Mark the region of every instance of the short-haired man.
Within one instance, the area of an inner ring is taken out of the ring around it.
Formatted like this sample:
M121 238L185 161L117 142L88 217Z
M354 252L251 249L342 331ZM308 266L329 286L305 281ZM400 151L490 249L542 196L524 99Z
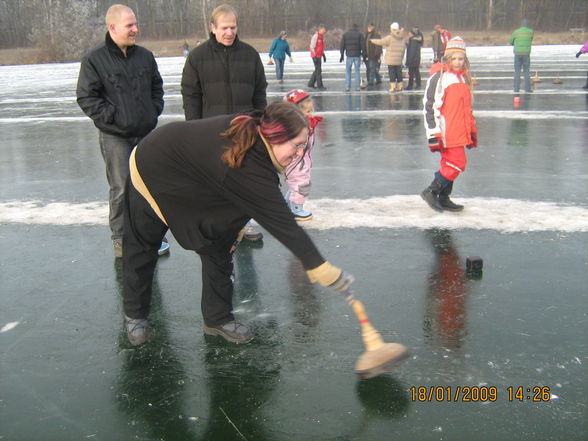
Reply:
M257 51L247 43L240 41L237 35L237 12L230 5L221 5L212 12L210 23L210 39L191 50L184 67L181 82L181 90L186 120L199 119L224 114L231 114L249 111L254 109L263 110L267 104L266 90L267 84L263 64Z
M76 92L78 104L99 130L99 143L106 166L106 174L110 189L109 194L109 223L112 234L115 257L120 258L123 252L123 215L125 183L129 174L129 158L132 150L144 136L156 127L159 115L163 112L163 83L153 53L135 43L138 32L137 21L133 10L125 5L115 4L108 9L105 19L108 30L104 42L92 50L82 59L80 69ZM160 249L160 255L168 252L169 246L165 241Z
M366 50L364 36L359 30L359 26L354 23L351 29L344 33L340 45L340 62L342 62L347 55L346 62L345 90L350 92L352 69L355 69L355 90L359 92L361 83L361 74L360 72L361 60L367 61L365 50Z
M258 52L250 45L239 40L237 35L238 27L238 16L236 10L229 5L223 4L213 10L210 21L210 39L189 52L183 71L181 82L181 91L183 99L183 106L186 120L205 118L225 114L243 113L253 110L263 110L267 105L266 89L267 85L264 67ZM263 237L262 233L254 231L250 223L246 227L243 237L251 241L260 241Z

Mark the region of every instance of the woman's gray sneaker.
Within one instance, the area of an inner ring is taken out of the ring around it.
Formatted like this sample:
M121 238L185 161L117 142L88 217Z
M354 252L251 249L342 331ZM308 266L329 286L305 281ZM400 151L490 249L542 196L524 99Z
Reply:
M150 336L148 319L132 319L125 316L125 326L129 342L134 346L137 346L143 344L148 341Z

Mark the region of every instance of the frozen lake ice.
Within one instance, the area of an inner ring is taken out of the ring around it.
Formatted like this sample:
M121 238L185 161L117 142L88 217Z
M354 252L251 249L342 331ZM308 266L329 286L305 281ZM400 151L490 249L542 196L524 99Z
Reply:
M588 148L588 95L584 90L587 62L574 57L577 46L534 46L531 70L542 79L515 109L512 88L512 47L468 48L472 71L481 84L475 88L474 110L479 129L480 147L468 152L468 170L455 182L454 199L466 205L464 213L434 213L417 195L430 181L439 159L426 148L421 111L422 90L389 95L386 84L360 92L344 93L344 65L337 63L338 52L328 52L324 72L326 91L312 93L318 114L324 116L313 157L313 186L308 205L316 218L305 226L325 256L357 277L354 288L384 340L409 345L413 357L392 373L370 380L357 380L352 367L363 349L356 318L340 296L308 283L299 263L268 234L262 248L241 247L236 256L236 311L239 318L252 326L257 338L249 345L236 347L201 334L199 259L173 242L171 256L160 260L156 279L152 342L138 349L131 348L123 331L120 298L120 264L112 257L107 224L107 186L95 128L74 102L78 63L0 67L0 224L2 279L0 294L0 439L7 440L292 440L585 440L588 435ZM164 82L166 106L160 124L183 119L180 85L183 58L158 58ZM269 100L280 99L290 88L305 87L313 66L307 53L293 53L294 63L286 63L284 85L276 82L272 66L267 69ZM472 274L464 271L467 256L483 257L483 273ZM432 53L427 48L423 52L423 76ZM495 399L481 396L496 391Z

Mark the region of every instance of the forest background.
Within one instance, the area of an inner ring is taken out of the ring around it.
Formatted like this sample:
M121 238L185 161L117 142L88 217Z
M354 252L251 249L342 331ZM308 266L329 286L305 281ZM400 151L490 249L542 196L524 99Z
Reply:
M469 46L490 45L506 45L512 31L520 26L523 18L536 33L534 44L582 44L588 36L588 2L584 0L234 0L226 1L204 0L121 0L135 11L139 22L140 44L152 50L156 56L181 56L184 40L192 47L208 38L210 13L221 3L230 3L239 12L239 36L261 52L267 52L272 40L283 30L288 30L288 38L292 50L306 50L310 37L319 23L325 24L328 30L326 37L327 49L337 49L342 34L355 23L365 30L367 23L373 23L383 35L387 33L390 23L396 21L406 28L418 25L426 37L425 46L430 46L430 32L435 24L439 24L465 39ZM0 65L76 61L90 48L102 40L106 31L104 17L106 10L117 0L0 0Z

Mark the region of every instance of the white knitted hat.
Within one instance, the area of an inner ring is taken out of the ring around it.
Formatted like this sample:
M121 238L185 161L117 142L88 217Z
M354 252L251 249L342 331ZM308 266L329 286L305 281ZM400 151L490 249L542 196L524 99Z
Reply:
M445 50L446 53L452 51L458 51L465 52L466 50L466 46L465 42L461 37L457 36L448 41Z

